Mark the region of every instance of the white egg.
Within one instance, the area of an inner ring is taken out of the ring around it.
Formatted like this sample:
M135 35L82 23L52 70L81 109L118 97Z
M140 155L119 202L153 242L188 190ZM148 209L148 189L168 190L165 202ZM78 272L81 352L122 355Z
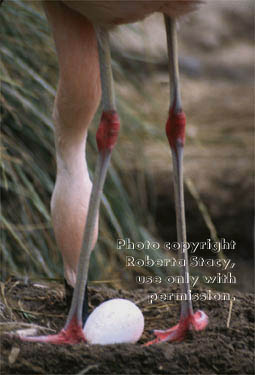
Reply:
M143 333L144 325L144 318L140 309L131 301L124 299L113 299L105 302L98 306L89 316L84 327L84 332L86 340L91 344L100 344L102 345L118 343L133 343L137 342Z

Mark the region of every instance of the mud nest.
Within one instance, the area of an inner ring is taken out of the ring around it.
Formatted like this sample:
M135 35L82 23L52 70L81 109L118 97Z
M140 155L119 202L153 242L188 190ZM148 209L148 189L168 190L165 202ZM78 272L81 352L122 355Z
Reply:
M15 336L19 330L28 330L33 334L47 334L54 333L63 327L68 309L63 285L56 282L26 281L11 278L5 283L1 283L1 303L0 307L1 333L1 374L137 374L254 374L254 296L250 294L235 293L235 300L230 308L230 301L206 301L194 303L195 309L200 308L206 311L209 316L210 321L206 330L202 332L190 332L183 343L163 343L143 348L142 344L153 338L150 330L168 328L178 321L180 303L174 302L160 302L153 304L148 304L148 293L154 290L142 290L128 291L120 289L116 290L105 287L89 286L89 306L91 310L104 301L113 298L125 298L133 301L142 309L145 319L145 329L141 340L136 344L121 344L102 346L83 343L74 346L68 345L57 346L48 344L21 342Z

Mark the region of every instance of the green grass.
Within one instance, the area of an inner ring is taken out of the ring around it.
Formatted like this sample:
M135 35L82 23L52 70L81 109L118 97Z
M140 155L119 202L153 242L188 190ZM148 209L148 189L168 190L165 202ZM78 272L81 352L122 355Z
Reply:
M1 278L4 279L11 273L24 276L57 278L62 276L62 263L57 250L52 228L49 205L55 177L55 158L53 128L51 113L57 82L57 64L53 43L45 17L37 3L16 0L3 2L0 13L1 55L1 186L2 201L1 222L1 246L2 268ZM132 174L122 171L126 161L125 151L118 147L114 152L102 202L100 225L100 239L91 261L91 279L109 278L109 271L123 268L123 256L116 252L116 238L128 237L136 241L144 241L153 237L147 228L148 220L144 207L140 206L137 201L129 198L135 184L138 196L145 194L144 187ZM147 133L147 125L120 96L117 103L122 121L122 141L135 134L138 149ZM96 152L95 133L98 114L90 130L87 147L88 163L91 173L94 169ZM114 74L119 81L126 79L125 72L117 62L113 60ZM139 178L146 178L143 171Z
M52 278L63 278L62 261L55 242L50 214L50 198L53 190L55 177L55 154L52 115L51 115L57 82L57 61L53 42L47 22L38 2L29 2L18 0L4 2L0 10L1 60L0 64L1 84L1 199L2 203L1 218L1 256L2 266L1 279L3 280L11 274L22 276ZM122 279L128 286L134 279L130 270L126 271L124 265L125 252L117 252L116 247L116 238L129 238L134 241L161 241L156 237L157 225L152 214L156 201L150 175L145 167L149 162L143 159L146 141L155 143L165 137L163 128L153 125L139 108L139 103L134 103L121 95L121 85L132 84L153 109L152 112L158 113L149 94L144 90L142 81L125 69L116 56L116 50L113 54L113 67L117 90L117 103L121 121L121 131L119 143L114 151L105 186L100 215L100 234L98 243L91 259L89 280ZM92 177L97 156L95 134L100 114L100 108L89 131L87 150L88 165ZM217 241L217 233L207 210L191 181L187 181L187 187L195 200L213 239ZM157 274L163 276L164 271L159 267L148 270L139 268L139 274ZM153 251L148 253L151 258L158 258L163 254ZM130 152L137 157L129 159ZM129 58L129 70L133 59ZM128 24L127 31L134 26ZM134 158L138 164L132 165Z

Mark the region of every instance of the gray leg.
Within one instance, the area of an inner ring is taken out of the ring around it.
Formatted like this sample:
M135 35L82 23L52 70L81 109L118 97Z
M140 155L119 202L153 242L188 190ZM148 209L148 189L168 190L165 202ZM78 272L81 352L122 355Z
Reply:
M179 324L165 331L159 330L153 331L157 338L147 343L146 346L163 341L180 341L184 338L187 331L192 327L196 330L201 330L205 328L208 323L207 315L201 311L197 311L194 315L193 312L189 279L188 255L186 248L182 245L187 241L186 234L185 209L184 204L183 173L183 152L185 137L185 116L182 110L178 64L177 42L176 23L175 19L165 16L165 24L166 28L169 62L170 90L170 105L169 116L166 127L166 131L172 154L173 166L174 188L177 233L177 239L180 245L179 254L178 252L179 259L185 259L185 265L181 269L181 274L187 282L181 285L181 292L184 293L187 299L181 302L181 312Z

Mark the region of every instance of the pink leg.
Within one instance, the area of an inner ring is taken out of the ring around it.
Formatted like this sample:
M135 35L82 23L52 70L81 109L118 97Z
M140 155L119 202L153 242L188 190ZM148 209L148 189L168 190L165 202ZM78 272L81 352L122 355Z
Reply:
M101 95L97 42L95 31L90 22L84 17L67 7L59 1L44 1L44 8L53 33L59 62L59 78L57 94L54 107L55 137L57 168L57 178L51 202L52 220L57 244L63 258L65 278L69 285L75 287L79 259L87 216L92 186L85 157L87 132L90 123L97 109ZM63 330L57 335L24 338L25 340L58 343L73 343L85 340L82 328L82 322L74 315ZM98 214L96 214L95 223L92 234L92 242L91 247L93 248L96 242L98 233Z
M89 201L84 237L83 234L84 222L82 228L82 239L79 250L80 255L77 270L75 269L77 273L75 286L71 306L65 326L57 335L33 337L28 337L23 340L27 341L52 343L57 344L71 343L72 344L86 340L82 328L82 314L84 297L89 265L90 256L94 243L95 232L97 228L97 220L104 183L111 156L112 151L117 139L119 128L119 120L115 108L113 84L111 69L111 61L108 34L107 30L98 29L98 34L100 38L98 45L100 65L103 108L103 112L97 134L97 142L99 153L93 182L93 186ZM76 147L70 149L75 160L75 164L78 168L83 160L79 158L77 166L76 154L80 150ZM98 61L92 61L87 68L87 72L82 72L88 75L90 69L97 71ZM73 138L73 131L69 131L69 138L63 138L64 147L68 141ZM96 82L91 81L92 78L90 73L89 78L90 82L86 88L88 91L90 86L94 86ZM86 52L93 55L93 50L86 49L86 45L79 45L80 48L85 48ZM85 104L77 102L72 103L79 106ZM69 174L64 164L64 174ZM66 161L69 166L70 158L70 154ZM85 38L91 30L87 29ZM79 84L83 84L80 77ZM71 58L72 53L66 56ZM82 24L86 24L86 19ZM78 142L81 135L79 133ZM84 216L80 219L85 220ZM80 34L75 36L79 38ZM84 157L84 148L83 150L83 159ZM77 42L73 39L73 43ZM66 95L64 90L63 95ZM62 216L65 213L61 212ZM70 229L66 228L70 232Z
M46 1L44 7L54 36L59 62L59 80L54 109L55 135L57 170L56 182L51 202L52 220L57 244L63 258L65 278L70 285L75 287L77 268L82 242L92 185L89 175L85 157L87 133L89 125L94 115L99 103L101 93L100 86L97 44L94 28L88 20L57 1ZM94 229L93 246L97 239L98 227Z
M181 317L178 324L166 330L154 330L154 334L156 337L156 339L150 341L143 346L149 346L149 345L161 342L170 341L175 342L182 341L185 337L188 330L193 329L197 331L203 330L208 324L208 317L203 311L199 310L194 313L190 313L186 319Z
M56 344L75 344L86 340L83 330L82 323L82 318L83 302L88 271L90 254L92 249L93 237L93 230L98 213L100 204L103 187L113 148L117 140L119 129L119 121L118 116L115 110L108 110L103 112L98 130L96 136L99 153L93 186L89 204L89 209L84 236L84 241L79 263L76 283L73 296L71 308L69 312L65 326L58 334L54 335L29 337L21 338L22 340L32 342L40 342Z

